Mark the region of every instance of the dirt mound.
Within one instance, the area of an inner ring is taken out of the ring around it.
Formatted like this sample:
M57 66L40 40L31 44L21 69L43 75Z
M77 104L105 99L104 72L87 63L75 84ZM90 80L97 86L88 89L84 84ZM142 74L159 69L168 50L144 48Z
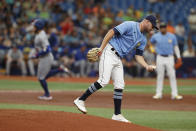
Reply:
M155 100L151 98L153 94L131 93L128 93L126 91L123 95L123 100L122 109L135 109L156 110L166 110L187 111L196 111L196 96L194 95L183 95L184 99L179 101L175 100L171 100L170 95L164 95L163 99L159 100ZM37 96L42 95L43 90L38 92L36 91L0 91L0 103L8 103L25 104L54 105L73 106L73 103L74 99L81 95L84 92L72 91L66 91L54 92L56 91L51 92L51 96L52 95L54 99L51 101L45 102L47 101L41 101L37 99ZM109 108L113 108L113 102L112 95L113 97L113 92L97 92L87 99L86 103L87 107Z
M129 130L136 131L155 131L155 129L139 126L134 124L130 124L121 122L114 121L109 119L87 115L72 113L63 112L51 111L43 111L23 110L0 110L0 130L5 131L107 131L131 131Z

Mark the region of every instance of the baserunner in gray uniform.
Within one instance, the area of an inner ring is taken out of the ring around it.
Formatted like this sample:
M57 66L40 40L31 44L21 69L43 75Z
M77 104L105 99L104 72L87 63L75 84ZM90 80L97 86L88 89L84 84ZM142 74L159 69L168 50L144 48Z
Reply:
M42 20L35 20L37 21L33 22L35 33L34 46L36 50L36 54L31 58L39 58L38 69L37 76L39 81L41 85L44 90L45 94L43 96L39 96L38 99L45 100L52 100L52 95L51 97L48 89L48 86L46 80L47 79L52 76L60 72L70 73L69 72L69 70L65 67L61 65L58 69L51 70L51 66L53 61L53 56L51 52L51 48L49 43L47 35L43 29L44 27L44 21Z

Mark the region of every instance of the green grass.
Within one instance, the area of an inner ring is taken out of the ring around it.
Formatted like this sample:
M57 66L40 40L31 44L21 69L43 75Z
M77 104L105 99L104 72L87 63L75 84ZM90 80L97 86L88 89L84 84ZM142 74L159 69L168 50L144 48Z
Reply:
M154 128L159 129L171 131L195 131L196 129L196 112L173 111L160 111L142 110L133 110L127 109L122 111L125 117L131 121L136 124ZM18 109L37 110L44 110L57 111L61 111L79 113L79 111L74 107L57 106L51 105L32 105L16 104L12 104L0 103L0 109ZM113 109L107 108L88 108L88 114L107 118L111 118L113 111Z
M196 131L196 112L173 111L162 111L140 110L136 110L124 109L123 114L130 120L136 124L145 126L164 130L173 131ZM48 110L61 111L79 113L75 107L70 107L51 105L36 105L16 104L12 104L0 103L0 109L15 109ZM39 83L35 81L5 80L0 80L0 91L3 90L42 90L42 89ZM49 82L49 86L50 90L67 91L83 91L87 89L90 83L71 83L57 82ZM181 84L178 84L179 94L189 94L196 95L196 80L179 80ZM124 88L126 92L147 93L154 94L155 90L155 85L128 85ZM111 118L114 109L106 108L88 108L89 115L94 115L103 117L107 118ZM113 91L113 85L109 85L100 91ZM170 87L165 85L164 93L170 94ZM155 79L144 79L144 81L151 81L155 82Z
M11 80L0 80L0 90L42 90L38 82L31 81L27 81ZM52 90L65 90L76 91L83 91L87 89L90 84L86 83L73 83L55 82L49 82L49 88ZM146 85L148 86L142 85L128 85L125 87L125 91L128 92L148 93L154 93L155 91L155 85ZM196 94L196 88L194 84L192 85L179 85L178 87L180 95L181 94ZM103 89L100 90L102 91L113 91L113 86L110 84ZM165 86L163 93L165 93L169 94L171 91L170 87L169 86Z

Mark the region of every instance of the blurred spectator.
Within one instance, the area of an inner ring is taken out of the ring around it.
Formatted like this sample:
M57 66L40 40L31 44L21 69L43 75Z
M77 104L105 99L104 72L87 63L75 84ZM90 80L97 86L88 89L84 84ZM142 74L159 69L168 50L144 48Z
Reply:
M16 32L17 28L15 28L11 27L10 30L9 34L9 38L11 41L16 43L17 41L17 44L21 44L21 36L17 30Z
M10 72L11 64L14 62L18 63L16 64L20 66L22 73L22 75L26 75L27 74L26 67L25 63L23 59L23 55L21 51L18 49L16 45L12 45L14 46L8 51L7 57L6 68L6 74L9 75L10 75Z
M42 18L46 20L48 24L47 28L48 32L47 32L51 47L54 47L53 53L56 59L56 63L62 63L69 66L74 73L77 68L74 68L75 63L75 56L72 54L78 52L81 43L85 43L87 45L86 49L98 46L101 42L107 30L117 25L126 20L137 21L147 14L156 14L159 20L166 20L171 19L174 25L179 20L183 22L181 27L180 24L176 26L176 35L177 35L181 52L182 53L184 46L184 36L186 36L187 28L186 22L184 22L185 18L184 17L175 19L170 18L170 14L173 16L175 12L169 12L169 15L163 15L163 13L168 13L168 9L165 9L165 11L160 11L163 9L161 6L170 3L168 6L174 4L169 1L157 0L147 0L150 1L145 6L139 2L133 1L124 3L131 3L131 5L126 5L126 9L119 8L120 6L112 5L114 4L118 4L118 1L108 5L108 1L102 0L80 0L76 1L72 0L65 1L47 0L2 0L0 3L0 50L0 67L4 68L5 62L5 57L9 48L10 48L12 43L17 43L19 49L23 52L24 58L28 57L29 51L25 52L26 47L27 49L33 48L34 32L28 32L27 28L33 20L38 18ZM193 45L192 50L196 47L195 24L196 18L196 12L192 8L189 16L188 20L190 24L190 31L188 39L188 43ZM125 58L125 63L129 71L134 76L138 76L138 72L140 69L132 62L129 63L129 58ZM88 65L86 59L83 60L87 63L84 73L87 76L89 72L93 72L98 67L91 65L93 64ZM184 8L179 10L186 13L189 9ZM155 7L159 7L160 6L160 10L155 11ZM171 26L171 32L175 32L173 26ZM125 1L116 0L123 3ZM129 70L129 66L131 67L131 71ZM155 3L157 2L163 2L161 3ZM29 73L32 75L35 73ZM134 68L137 69L135 72ZM181 16L181 12L179 13ZM149 3L150 2L154 4Z
M36 59L30 59L36 55L36 51L34 47L33 50L32 48L28 56L28 60L27 63L29 70L31 76L35 76L35 67L34 69L35 65L38 65L38 60Z
M80 43L79 44L80 40L79 38L78 31L77 33L74 29L70 34L66 34L63 39L66 44L73 48L77 48L78 47Z
M72 69L73 71L73 66L72 66L74 62L75 61L74 56L70 50L70 47L66 46L65 47L64 46L60 55L61 58L60 59L63 65L64 65L70 69Z
M107 26L108 27L113 23L112 14L110 13L105 13L105 15L103 19L103 24Z
M173 34L175 34L175 30L174 26L173 26L171 21L169 19L167 26L167 32L169 32Z
M188 17L189 26L190 30L189 34L188 41L189 46L193 46L196 50L196 9L192 8L189 16Z
M32 20L36 18L37 16L37 12L36 14L37 10L36 3L35 5L33 4L29 7L31 8L27 10L26 14L28 18L28 19Z
M84 8L84 12L85 14L89 14L93 11L92 10L90 6L90 4L86 4Z
M75 71L74 62L75 62L74 55L71 53L70 48L71 47L65 46L62 50L62 51L60 55L60 63L65 66L69 68L71 72L70 73L74 76L73 72Z
M192 45L188 44L188 48L183 52L183 57L195 57L195 52L193 48L192 49Z
M145 16L144 15L143 8L142 8L138 10L136 10L136 19L140 20L141 19Z
M7 38L7 40L6 38L3 42L3 45L4 49L9 49L11 46L12 45L12 41L11 40Z
M26 33L22 39L22 40L25 44L27 46L32 46L34 41L34 38L35 36L33 32L29 32L27 33Z
M154 53L152 53L150 49L150 45L147 45L143 55L145 60L146 60L147 63L151 65L155 65L156 58ZM149 72L145 70L147 69L142 69L142 73L143 75L141 76L147 77L152 76L150 77L155 76L155 72Z
M124 14L123 10L120 10L117 14L117 15L115 19L115 20L117 23L118 24L122 23L123 22L123 18ZM130 11L130 15L132 12L133 11Z
M22 9L20 1L18 1L14 3L13 11L14 19L16 19L20 17L22 10Z
M91 30L92 29L98 25L98 18L95 16L91 14L88 14L87 17L84 22L85 26L87 30Z
M179 23L175 28L176 35L178 42L179 47L181 55L182 55L183 51L184 51L185 37L185 29L183 25L181 24L183 23Z
M48 33L49 37L48 39L51 47L57 46L59 43L58 35L59 33L56 28L54 23L53 22L49 28L49 35Z
M72 20L70 16L69 16L65 18L64 21L61 22L60 25L62 29L62 33L65 34L71 34L73 31L74 25Z
M102 38L100 34L100 30L99 33L98 31L96 35L95 33L97 32L89 32L87 38L85 40L86 43L88 48L92 48L97 46L101 43L102 39Z
M41 9L39 16L40 16L40 18L47 20L49 20L49 14L47 6L44 6L42 11Z
M133 5L130 5L128 9L127 8L127 12L130 14L133 14L135 11Z
M6 48L3 44L3 38L4 37L0 36L0 68L2 68L4 64L5 56L6 58L6 53L7 49Z
M136 21L137 20L136 16L136 12L134 10L132 14L130 13L132 12L125 12L127 13L123 16L123 20L126 21Z
M76 27L80 27L83 28L82 21L82 16L78 13L74 14L73 14L72 18L73 22ZM96 18L97 18L97 17L96 16Z
M153 3L155 3L159 1L160 0L148 0L148 2Z
M99 64L98 62L94 62L94 63L88 61L87 63L87 67L86 72L87 76L94 76L94 77L98 74L98 70Z
M74 72L78 75L79 72L79 76L83 77L87 76L85 69L87 65L86 61L87 49L85 44L82 44L78 50L76 52L75 56L75 60L74 67L79 70L76 72Z
M5 60L5 56L6 54L4 50L3 50L1 46L0 47L0 68L2 68L4 60Z
M59 49L61 48L58 48L58 45L56 45L52 47L52 52L54 59L52 63L52 66L58 67L60 65L59 61L60 57L60 53Z

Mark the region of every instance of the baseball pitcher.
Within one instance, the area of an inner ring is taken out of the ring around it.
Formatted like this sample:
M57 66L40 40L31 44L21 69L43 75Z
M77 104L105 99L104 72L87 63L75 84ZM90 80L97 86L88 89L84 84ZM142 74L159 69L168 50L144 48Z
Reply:
M126 119L122 114L121 116L121 104L123 93L124 85L125 87L124 79L123 64L122 66L121 58L122 58L128 54L131 50L136 50L136 59L145 69L149 71L153 71L156 67L152 65L148 65L144 60L143 56L143 52L147 42L146 38L143 33L148 33L153 30L153 28L159 29L156 26L156 19L154 16L150 15L151 16L148 16L141 22L140 23L132 21L127 21L109 30L103 40L100 48L95 48L89 51L87 55L89 61L96 61L98 57L96 56L100 56L99 59L99 77L97 81L91 84L84 94L78 98L74 100L74 103L79 110L84 113L88 113L87 112L85 105L85 100L92 94L98 90L102 88L108 84L111 76L113 80L114 90L113 98L114 102L114 113L112 117L113 121L114 120L125 122L130 122L130 121Z

